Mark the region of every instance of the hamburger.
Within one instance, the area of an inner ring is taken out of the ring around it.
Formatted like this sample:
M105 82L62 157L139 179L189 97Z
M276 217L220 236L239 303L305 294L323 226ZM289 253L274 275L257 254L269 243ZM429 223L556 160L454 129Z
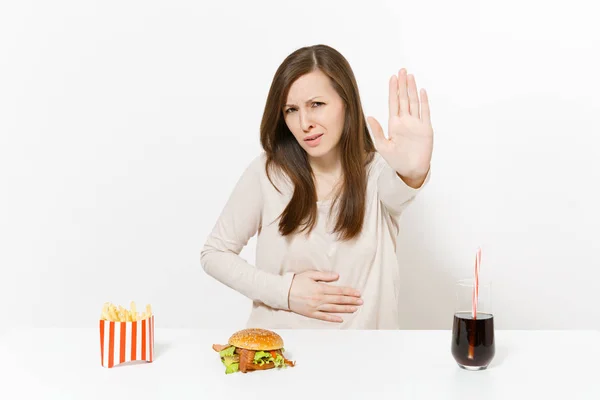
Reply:
M295 361L290 361L284 357L283 339L276 333L267 329L253 328L248 328L234 333L229 339L227 345L213 344L213 350L219 353L222 362L226 368L225 373L228 374L234 373L239 371L243 373L259 370L263 370L275 368L284 368L287 366L295 367Z

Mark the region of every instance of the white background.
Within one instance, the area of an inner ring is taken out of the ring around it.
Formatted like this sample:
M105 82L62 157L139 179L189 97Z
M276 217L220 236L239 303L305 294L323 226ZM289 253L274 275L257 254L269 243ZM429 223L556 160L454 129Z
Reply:
M96 326L103 302L152 304L158 327L242 327L250 310L250 301L208 277L200 267L200 251L242 170L260 152L258 127L273 74L285 57L299 47L323 43L338 49L350 62L358 82L365 111L387 128L387 85L389 77L405 66L429 92L436 137L432 181L404 215L399 240L399 266L402 274L401 313L405 329L449 329L452 321L454 280L472 276L476 247L483 247L482 278L493 280L493 308L498 329L600 329L599 203L600 30L589 2L505 1L373 1L351 4L345 1L222 1L210 4L194 1L74 1L3 2L0 10L0 280L1 330L8 326L73 327ZM241 255L253 263L255 238Z

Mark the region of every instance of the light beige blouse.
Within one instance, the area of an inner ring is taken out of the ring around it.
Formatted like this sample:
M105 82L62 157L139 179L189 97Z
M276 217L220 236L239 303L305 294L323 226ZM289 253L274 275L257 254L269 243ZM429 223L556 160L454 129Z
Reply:
M263 153L254 159L242 174L206 242L201 252L201 264L207 274L251 299L254 303L246 326L270 329L399 329L398 295L399 269L396 252L397 225L400 215L430 179L430 171L423 185L417 190L404 183L378 152L368 167L368 177L366 211L363 230L359 236L348 242L338 241L332 233L335 217L328 218L330 201L317 202L318 210L317 224L309 236L304 233L285 238L278 233L278 217L287 205L293 192L292 184L280 174L270 174L282 194L278 193L268 179L265 170L266 157ZM360 291L364 302L355 313L339 313L344 322L329 322L306 317L289 311L288 295L293 275L307 270L333 271L339 274L339 280L326 284L353 287ZM240 257L239 253L252 237L258 233L255 266Z

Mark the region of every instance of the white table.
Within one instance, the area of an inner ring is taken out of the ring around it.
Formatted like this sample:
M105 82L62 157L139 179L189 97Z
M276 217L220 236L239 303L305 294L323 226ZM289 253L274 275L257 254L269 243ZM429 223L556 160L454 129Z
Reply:
M600 331L496 331L496 356L488 369L483 371L466 371L457 366L450 353L451 331L321 331L285 330L277 331L285 340L286 356L298 363L292 368L226 375L217 353L211 349L212 343L225 343L232 332L224 330L176 330L156 328L154 362L126 364L109 369L101 367L98 329L40 329L8 331L0 336L0 399L7 399L216 399L231 400L276 398L284 400L299 398L360 399L394 398L399 399L539 399L563 397L570 399L600 399Z

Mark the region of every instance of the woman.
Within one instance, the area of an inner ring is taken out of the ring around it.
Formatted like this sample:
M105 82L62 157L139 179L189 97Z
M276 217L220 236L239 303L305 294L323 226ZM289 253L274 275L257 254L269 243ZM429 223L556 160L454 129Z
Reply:
M389 108L388 139L375 118L369 118L375 144L369 135L354 75L346 59L330 46L318 45L299 49L287 57L276 72L268 96L260 129L263 152L250 163L235 187L201 253L201 265L210 276L254 301L247 327L290 328L396 329L400 326L397 295L399 276L395 243L400 215L428 180L433 144L433 134L426 91L421 90L420 101L414 77L403 69L389 80ZM238 255L250 238L257 234L256 266L251 265Z

